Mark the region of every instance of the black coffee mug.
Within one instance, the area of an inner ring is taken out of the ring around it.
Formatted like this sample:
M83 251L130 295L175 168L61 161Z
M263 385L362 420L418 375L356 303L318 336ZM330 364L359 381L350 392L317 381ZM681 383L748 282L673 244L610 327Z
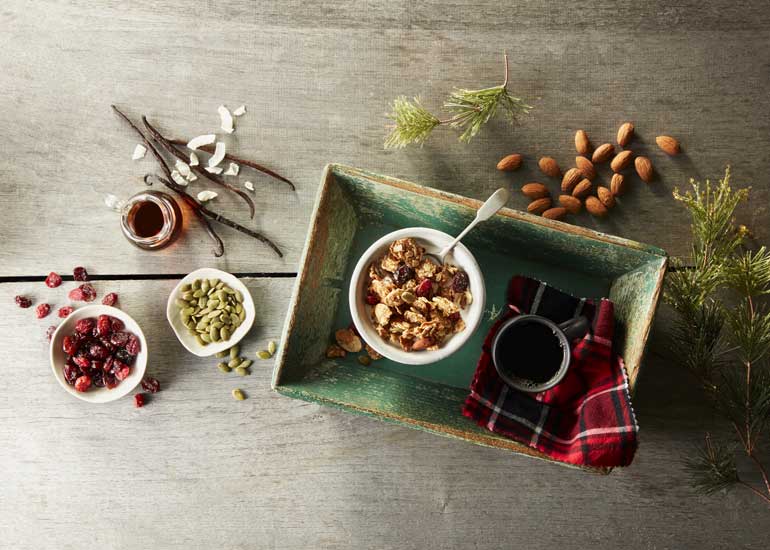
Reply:
M538 315L521 315L510 319L501 326L492 342L492 360L499 375L509 386L522 391L536 393L552 388L564 378L571 361L571 341L585 335L590 325L586 317L579 316L560 324Z

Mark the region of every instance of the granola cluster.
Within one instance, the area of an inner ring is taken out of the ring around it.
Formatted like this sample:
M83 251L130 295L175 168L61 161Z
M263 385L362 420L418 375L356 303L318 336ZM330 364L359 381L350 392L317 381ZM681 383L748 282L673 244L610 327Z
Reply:
M371 316L377 332L384 339L408 351L431 350L438 349L446 338L464 329L465 325L460 312L473 301L467 274L456 266L448 264L439 265L425 255L425 250L412 237L394 241L386 254L370 265L366 301L372 307Z

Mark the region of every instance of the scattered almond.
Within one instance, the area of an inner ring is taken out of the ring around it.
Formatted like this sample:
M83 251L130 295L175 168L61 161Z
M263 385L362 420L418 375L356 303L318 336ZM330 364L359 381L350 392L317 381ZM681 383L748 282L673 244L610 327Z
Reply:
M340 329L335 332L335 338L338 345L347 352L355 353L360 352L363 346L360 338L349 328Z
M522 155L518 154L510 154L500 160L497 164L497 169L503 171L512 171L516 170L521 166L522 162Z
M617 135L617 142L621 147L625 147L631 140L634 134L634 124L631 122L626 122L620 126Z
M623 175L618 173L614 173L612 177L610 184L610 189L613 195L617 196L622 195L625 190L625 179Z
M610 143L606 143L599 146L594 152L591 159L594 164L605 162L611 158L614 152L614 146Z
M656 142L660 149L664 151L667 155L673 156L678 155L681 151L679 142L674 138L670 136L663 135L656 137Z
M545 218L556 220L561 220L565 216L567 212L566 208L562 207L555 207L547 210L541 215Z
M575 185L579 182L582 177L582 172L577 168L570 168L564 175L561 185L561 190L565 192L571 192Z
M546 197L544 198L536 199L529 204L527 208L527 212L534 214L541 214L550 208L551 208L552 202L550 198Z
M602 204L607 208L612 208L615 204L615 199L613 195L609 189L600 185L597 189L597 195Z
M585 198L589 194L591 190L593 185L591 181L587 179L583 179L583 180L579 182L573 190L572 193L573 196L579 198Z
M615 173L619 172L628 167L631 161L633 154L632 150L625 150L620 152L612 159L611 164L611 168Z
M577 153L581 155L587 155L591 153L591 144L586 132L583 130L578 130L575 135L575 145Z
M556 160L551 157L545 157L541 158L538 163L540 170L545 174L551 177L559 177L561 174L561 170Z
M522 193L527 197L531 199L537 199L547 197L549 196L549 192L547 188L544 184L536 182L532 182L524 185L521 189Z
M603 217L607 215L608 211L598 198L594 196L589 196L585 202L586 210L592 215L598 217Z
M635 168L637 173L642 180L648 183L652 181L653 177L653 167L651 161L646 157L642 156L638 156L635 160Z
M577 168L580 170L584 177L592 181L597 175L596 170L592 162L587 157L577 156L575 160Z
M569 213L574 214L579 213L582 208L582 203L580 199L576 197L569 195L560 195L558 200L561 206L565 208Z

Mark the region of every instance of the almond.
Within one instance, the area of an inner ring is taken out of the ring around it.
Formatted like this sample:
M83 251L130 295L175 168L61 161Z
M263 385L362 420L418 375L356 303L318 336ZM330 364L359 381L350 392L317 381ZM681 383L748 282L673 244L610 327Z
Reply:
M579 182L582 177L582 172L577 168L570 168L564 175L561 185L561 190L565 192L571 192L575 185Z
M602 204L607 208L612 208L615 204L615 199L613 195L609 189L600 185L597 189L597 195Z
M578 130L575 135L575 145L577 153L581 155L586 155L590 154L592 149L587 133L583 130Z
M660 149L661 149L667 154L671 156L678 155L681 151L679 142L674 138L670 136L663 135L656 137L656 142Z
M617 142L621 147L625 147L631 140L634 134L634 124L631 122L626 122L620 126L617 135Z
M503 171L513 171L517 169L521 166L522 162L522 155L518 154L510 154L500 160L497 164L497 169Z
M607 215L608 211L598 198L594 196L589 196L585 202L586 210L592 215L598 217L603 217Z
M559 201L560 205L566 209L569 213L574 214L579 213L582 208L582 203L580 199L576 197L569 195L559 195Z
M564 207L555 207L547 210L541 215L545 218L556 220L560 220L566 215L567 211Z
M541 158L538 163L541 171L545 174L551 177L557 177L561 176L561 171L555 159L546 156Z
M621 174L615 173L612 177L610 184L610 189L613 194L617 196L622 195L625 190L625 177Z
M596 170L592 162L588 158L580 156L576 156L575 160L577 167L580 170L584 177L592 181L597 175Z
M599 146L594 152L591 159L594 164L605 162L610 159L614 152L614 146L610 143L606 143Z
M549 192L547 188L544 184L536 182L532 182L524 185L521 189L522 193L527 197L531 199L537 199L547 197L549 196Z
M642 180L648 183L652 181L653 177L653 167L651 161L646 157L642 156L638 156L635 160L635 168L637 173Z
M621 171L627 167L630 164L633 154L632 150L624 150L619 153L612 159L611 164L611 169L616 173Z
M593 185L591 181L587 179L584 179L578 183L573 190L572 193L573 196L579 198L583 198L589 194L591 190Z
M547 197L544 198L536 199L529 204L527 208L527 212L534 214L541 214L547 210L551 207L552 203L551 199Z

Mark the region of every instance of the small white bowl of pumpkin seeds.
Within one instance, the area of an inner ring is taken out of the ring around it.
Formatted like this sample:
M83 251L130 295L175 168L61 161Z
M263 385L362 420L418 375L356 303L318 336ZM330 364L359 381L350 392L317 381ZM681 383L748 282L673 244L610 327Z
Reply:
M182 279L172 291L167 304L167 319L181 344L194 355L202 357L212 356L237 344L250 330L255 319L255 304L246 286L230 273L211 268L202 268L191 273Z

